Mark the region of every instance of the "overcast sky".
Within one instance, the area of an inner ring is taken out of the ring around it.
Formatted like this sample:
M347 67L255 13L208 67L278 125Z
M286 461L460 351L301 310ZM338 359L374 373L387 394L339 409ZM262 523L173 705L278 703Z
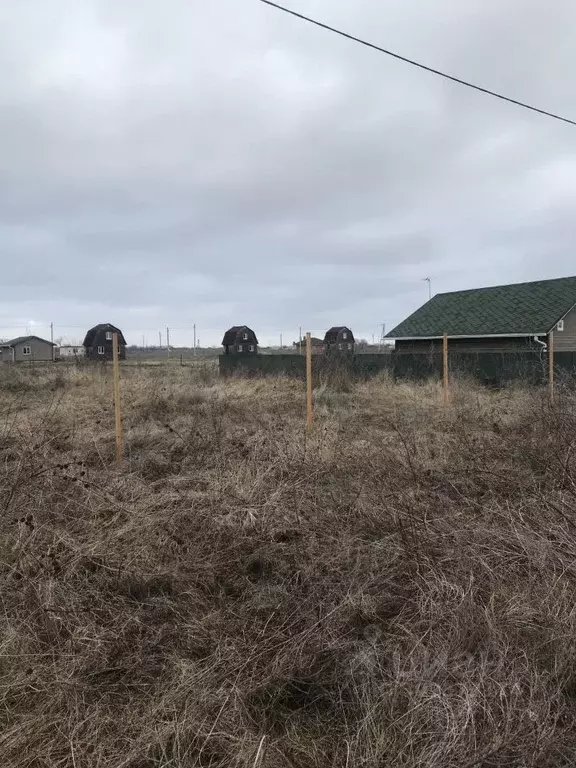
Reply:
M334 324L346 324L369 339L384 321L389 329L427 299L426 275L432 278L433 292L576 274L576 128L523 110L443 80L301 22L254 0L20 0L0 3L0 229L1 277L0 336L8 337L55 322L57 335L80 341L86 328L101 321L119 324L131 343L155 342L160 328L171 325L176 344L190 340L196 322L201 343L220 342L223 331L232 324L250 324L263 340L296 338L299 326L317 334ZM450 73L575 119L576 5L572 0L352 0L285 0L290 7Z

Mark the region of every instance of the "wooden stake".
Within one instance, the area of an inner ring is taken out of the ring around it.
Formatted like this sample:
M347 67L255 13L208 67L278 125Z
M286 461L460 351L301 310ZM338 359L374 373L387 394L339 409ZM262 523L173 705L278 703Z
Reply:
M554 335L552 330L548 337L548 382L550 402L554 402Z
M116 438L116 458L117 466L121 469L123 462L124 448L123 443L122 424L120 398L119 371L119 346L118 333L113 333L113 369L114 391L115 420Z
M443 384L444 404L447 405L449 396L449 379L448 356L448 337L445 333L443 336Z
M309 432L312 426L313 415L312 396L312 352L311 335L309 331L306 335L306 428Z

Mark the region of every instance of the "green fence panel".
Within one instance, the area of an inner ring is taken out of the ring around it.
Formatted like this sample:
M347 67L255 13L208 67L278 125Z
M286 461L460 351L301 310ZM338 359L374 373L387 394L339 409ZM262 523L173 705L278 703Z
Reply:
M266 376L285 375L305 378L305 357L301 355L286 354L284 355L255 355L251 356L231 355L220 355L219 360L219 367L221 375L226 376L234 375L249 376L262 375Z
M402 353L394 355L394 376L398 379L425 380L429 378L442 378L442 355L436 353L432 354Z
M220 374L224 376L237 375L247 376L254 375L284 375L305 378L305 356L292 354L243 356L239 355L222 355L219 359ZM322 355L314 355L313 360L313 373L316 381L324 381L337 376L347 376L355 378L368 378L384 371L393 371L393 355L387 354L366 354L347 357L326 357Z
M348 357L327 357L319 354L313 358L314 383L330 382L340 377L365 379L383 372L389 372L397 379L425 380L429 378L442 379L442 354L402 353L398 354L358 354ZM502 386L511 381L521 381L534 385L543 385L547 380L547 358L545 353L536 350L525 352L449 352L449 370L451 377L465 376L473 378L487 386ZM283 375L305 379L305 356L296 354L248 356L234 355L223 355L219 357L220 375L261 376ZM558 352L555 356L555 368L560 378L576 378L576 352Z
M576 376L576 352L563 352L556 352L554 356L555 370L561 375Z

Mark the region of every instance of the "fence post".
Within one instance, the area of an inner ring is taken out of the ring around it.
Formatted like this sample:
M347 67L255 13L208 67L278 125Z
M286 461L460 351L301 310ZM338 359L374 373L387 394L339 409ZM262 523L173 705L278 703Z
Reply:
M554 402L554 335L552 330L548 337L548 383L550 402Z
M120 400L119 371L119 346L118 333L113 333L113 370L114 392L115 421L116 441L116 462L118 467L122 468L124 450L123 441L121 411Z
M309 331L306 335L306 426L307 432L311 430L313 417L312 400L312 354L311 335Z
M445 333L443 336L443 386L444 404L447 405L449 397L449 378L448 355L448 337Z

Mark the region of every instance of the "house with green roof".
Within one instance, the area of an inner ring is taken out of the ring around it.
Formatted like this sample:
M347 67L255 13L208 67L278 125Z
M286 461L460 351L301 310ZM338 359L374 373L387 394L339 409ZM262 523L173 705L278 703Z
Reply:
M449 338L450 347L465 352L523 351L529 348L543 348L550 332L554 332L554 348L559 351L576 351L576 277L562 278L438 294L387 334L387 338L395 340L396 351L410 353L440 351L445 333Z

